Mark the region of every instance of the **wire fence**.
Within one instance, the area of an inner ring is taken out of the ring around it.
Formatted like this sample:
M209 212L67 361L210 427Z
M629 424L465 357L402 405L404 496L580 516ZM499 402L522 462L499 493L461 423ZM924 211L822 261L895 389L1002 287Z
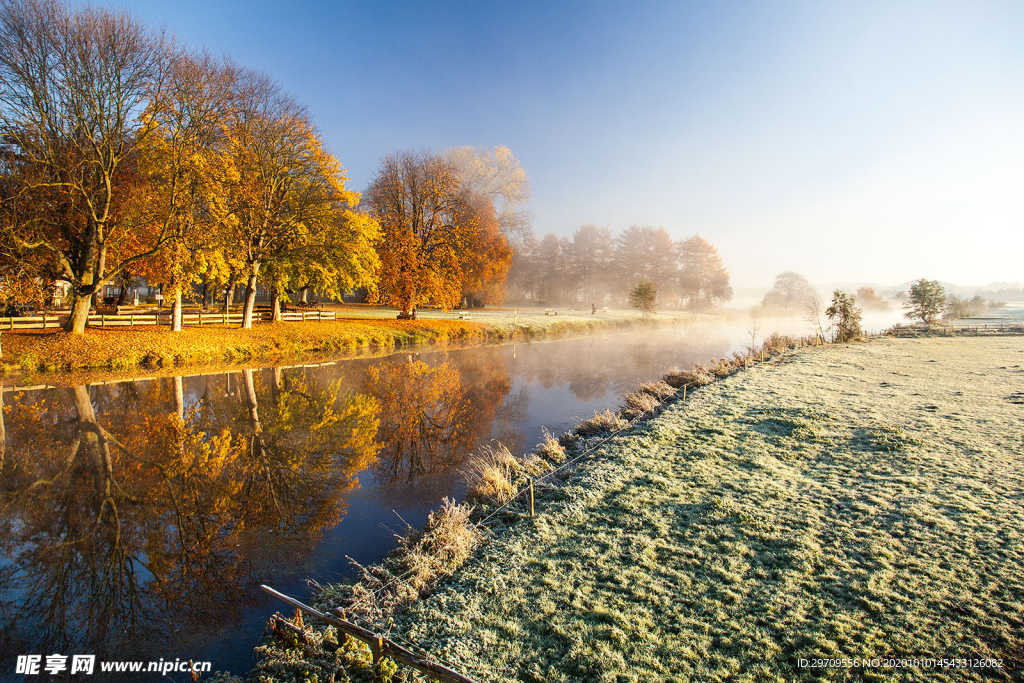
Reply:
M520 499L530 494L530 515L534 516L534 492L535 486L574 466L613 439L631 430L644 420L656 415L671 403L686 401L689 388L703 386L704 382L686 382L677 387L674 394L660 401L658 405L635 415L621 426L609 432L595 441L586 444L582 450L569 459L539 476L529 477L527 483L519 488L510 498L473 524L478 530L490 530L488 523L504 512L510 512L513 506L518 506ZM370 633L381 633L378 627L360 615L361 610L368 610L382 597L385 592L410 576L416 569L412 567L400 574L394 575L373 590L359 597L336 611L345 618L363 626ZM782 350L765 352L763 348L759 354L751 352L741 357L737 354L730 375L754 366L770 362L787 351L810 345L818 346L826 343L819 337L814 337L814 341L802 340ZM386 632L387 638L403 645L414 652L419 652L426 659L442 663L447 668L455 670L453 666L436 657L425 648L395 633L389 628Z

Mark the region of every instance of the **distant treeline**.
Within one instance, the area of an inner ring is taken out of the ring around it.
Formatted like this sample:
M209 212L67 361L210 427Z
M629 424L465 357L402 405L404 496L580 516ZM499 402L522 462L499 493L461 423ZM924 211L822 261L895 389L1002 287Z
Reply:
M635 226L616 235L610 229L588 225L579 228L570 239L549 234L539 240L528 235L516 250L508 280L508 300L539 305L570 304L588 306L625 304L635 285L646 281L654 285L658 306L706 310L731 299L733 294L729 275L716 248L699 235L675 242L664 228Z

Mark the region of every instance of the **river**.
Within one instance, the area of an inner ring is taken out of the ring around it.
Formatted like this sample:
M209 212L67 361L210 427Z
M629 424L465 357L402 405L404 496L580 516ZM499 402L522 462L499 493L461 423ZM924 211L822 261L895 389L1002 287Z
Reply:
M366 565L388 554L406 523L418 526L443 497L464 495L459 469L476 447L495 438L520 454L540 441L544 428L558 434L596 410L618 405L623 394L677 366L684 368L732 353L750 343L750 326L705 323L562 340L407 353L318 364L26 390L4 387L0 461L0 678L13 671L16 654L96 654L98 658L212 660L214 670L248 671L269 614L283 607L257 590L261 582L298 597L308 597L307 577L324 583L352 577L352 559ZM807 333L806 323L772 323L783 332Z

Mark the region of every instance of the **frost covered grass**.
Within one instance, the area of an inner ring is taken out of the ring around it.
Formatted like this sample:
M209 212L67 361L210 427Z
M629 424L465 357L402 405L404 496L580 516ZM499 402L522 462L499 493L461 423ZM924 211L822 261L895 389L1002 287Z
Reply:
M1024 420L1015 397L1024 383L1024 337L908 339L809 349L698 389L690 401L670 404L660 415L608 442L578 467L564 485L545 491L535 519L523 519L482 545L455 574L395 616L393 631L480 680L747 679L805 678L797 660L819 657L969 657L1002 659L1003 668L937 672L951 678L1015 678L1024 664L1024 472ZM858 670L859 678L888 680L892 670ZM936 676L935 671L900 670L900 677ZM828 678L843 678L849 671L818 671Z

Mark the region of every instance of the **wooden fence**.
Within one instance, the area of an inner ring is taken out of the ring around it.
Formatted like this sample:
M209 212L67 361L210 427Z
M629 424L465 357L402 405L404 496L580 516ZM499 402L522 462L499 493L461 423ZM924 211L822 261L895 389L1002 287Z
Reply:
M163 311L147 313L91 314L88 319L88 326L103 328L110 327L171 325L171 311ZM0 331L10 331L34 329L59 328L68 320L68 313L60 314L0 318ZM182 314L182 324L188 326L214 324L227 325L231 324L240 325L244 316L241 312L200 312ZM311 310L313 311L284 311L281 315L283 321L295 322L335 320L339 317L335 311ZM272 313L268 310L256 310L253 315L254 321L268 322L272 320Z
M966 322L957 321L952 323L941 323L929 326L920 324L906 325L897 325L890 329L889 333L897 337L908 336L915 336L923 334L955 334L959 333L976 334L1016 332L1024 332L1024 321L1008 319L989 319L989 320Z
M266 585L260 585L262 590L326 624L333 626L339 631L365 643L370 647L375 669L381 657L390 657L442 683L475 683L472 679L440 663L418 655L396 643L388 637L361 627L337 615L326 613L301 602ZM276 628L285 627L295 636L301 639L306 637L304 630L276 616L272 621Z

